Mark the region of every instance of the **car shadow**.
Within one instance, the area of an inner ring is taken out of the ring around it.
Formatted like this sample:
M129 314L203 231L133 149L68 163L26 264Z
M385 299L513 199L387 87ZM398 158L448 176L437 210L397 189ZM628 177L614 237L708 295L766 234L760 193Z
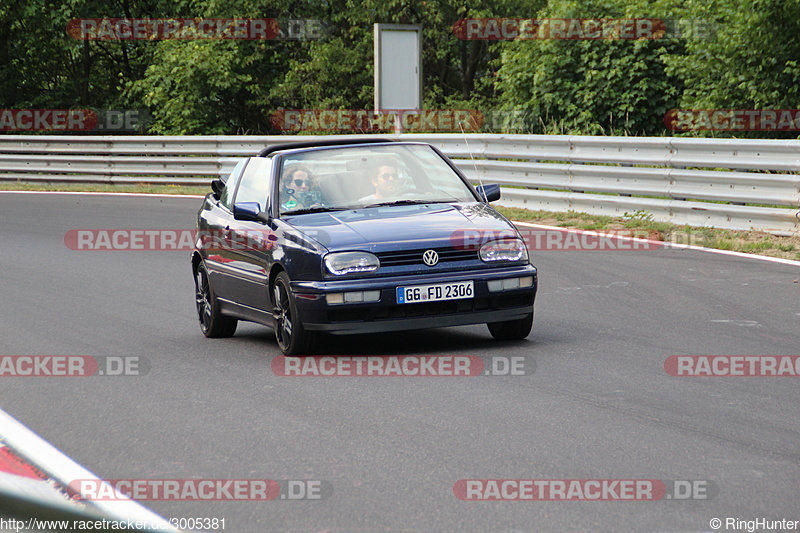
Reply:
M478 332L476 328L439 328L441 329L420 330L344 336L326 335L322 337L317 351L321 355L373 355L446 354L470 352L484 352L497 345L487 333Z
M515 341L497 341L493 339L484 325L477 325L384 333L348 335L321 334L315 355L322 356L423 355L479 354L484 355L503 354L509 350L519 350L532 349L537 344L534 332L528 339ZM236 332L235 339L262 342L278 350L272 329L259 327L256 329L245 326Z

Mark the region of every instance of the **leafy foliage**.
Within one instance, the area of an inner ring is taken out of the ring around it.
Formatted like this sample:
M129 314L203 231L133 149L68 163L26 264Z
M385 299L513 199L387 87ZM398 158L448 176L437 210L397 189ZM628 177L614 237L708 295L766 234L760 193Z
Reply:
M718 29L717 38L709 41L687 41L686 54L665 56L668 74L683 79L685 87L680 100L680 107L686 109L797 109L800 96L800 4L795 0L717 0L712 3L690 0L685 6L688 17L702 17L715 23ZM796 137L798 132L788 132L782 136ZM777 138L783 134L774 132L766 135ZM763 132L750 136L765 136Z
M680 78L666 74L662 57L669 52L679 53L684 45L676 40L647 39L631 40L553 40L519 40L508 44L503 53L498 84L505 108L524 108L532 112L534 119L529 125L531 132L599 134L659 134L665 129L663 118L667 111L675 107L680 97L682 84ZM541 16L553 18L608 18L613 19L662 18L666 10L653 3L616 0L594 0L579 3L571 0L553 0Z
M670 109L795 109L800 97L800 1L788 0L475 0L467 4L460 0L184 0L6 0L0 4L0 108L148 108L154 118L149 132L167 134L252 134L275 133L269 117L278 109L372 108L373 102L373 23L420 24L423 28L424 108L503 110L529 117L525 131L536 133L671 135L662 120ZM70 37L65 29L72 18L103 18L241 17L324 20L328 33L321 39L254 41L243 40L83 41ZM494 17L527 18L640 18L693 19L717 25L717 39L694 38L641 40L520 40L514 41L460 40L452 28L457 19ZM754 131L750 136L775 137L783 134Z

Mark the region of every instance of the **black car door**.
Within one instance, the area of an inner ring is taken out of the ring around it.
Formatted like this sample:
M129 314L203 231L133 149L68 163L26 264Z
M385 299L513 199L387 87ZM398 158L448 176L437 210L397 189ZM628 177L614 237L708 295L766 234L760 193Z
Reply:
M229 264L235 260L230 254L229 227L233 218L233 202L234 194L249 160L242 160L235 167L228 179L219 199L206 201L198 217L198 238L202 244L203 250L211 284L217 297L229 300L232 296L231 278L232 274Z
M267 281L269 270L272 264L272 253L277 239L271 227L265 223L243 220L235 220L232 215L229 222L223 229L226 233L229 246L227 253L226 269L229 275L230 299L238 304L266 312L272 312L267 293L268 287ZM234 205L241 203L258 203L261 210L267 209L272 191L272 158L252 157L242 176L234 198Z

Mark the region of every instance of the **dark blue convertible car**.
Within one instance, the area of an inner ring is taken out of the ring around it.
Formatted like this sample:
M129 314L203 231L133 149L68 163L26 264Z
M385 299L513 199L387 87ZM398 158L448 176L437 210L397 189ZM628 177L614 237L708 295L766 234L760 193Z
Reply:
M527 248L514 226L488 204L501 196L498 185L473 187L447 157L430 145L416 142L393 142L381 138L277 145L238 163L228 179L215 181L198 214L196 249L191 256L201 330L208 338L233 336L239 319L274 327L279 347L286 356L314 354L320 335L392 331L486 323L492 336L500 340L523 339L531 332L538 271L529 261Z

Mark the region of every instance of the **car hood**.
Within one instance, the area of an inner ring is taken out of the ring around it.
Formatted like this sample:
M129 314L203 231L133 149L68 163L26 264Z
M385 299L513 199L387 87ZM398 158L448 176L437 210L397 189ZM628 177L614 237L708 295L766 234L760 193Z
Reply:
M470 242L491 240L493 236L510 236L515 229L503 216L486 204L485 203L427 204L401 206L385 206L326 213L316 213L292 216L285 219L289 224L332 251L351 250L355 249L376 252L424 248L425 247L443 248L458 246L466 240Z

